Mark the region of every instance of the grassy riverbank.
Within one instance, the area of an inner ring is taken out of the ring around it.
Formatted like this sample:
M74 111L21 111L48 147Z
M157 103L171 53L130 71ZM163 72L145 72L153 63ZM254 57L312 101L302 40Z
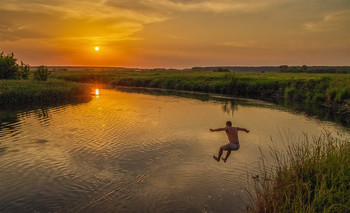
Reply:
M237 72L233 73L221 72L191 71L83 71L57 71L53 73L56 78L72 81L94 83L104 83L119 86L124 86L147 87L169 89L215 93L247 98L251 98L263 100L291 106L294 105L303 106L306 110L300 110L312 112L315 107L325 109L333 114L342 116L344 119L341 123L350 126L350 74L314 74L306 73L250 72Z
M255 180L256 200L257 206L252 208L256 212L350 212L350 143L349 139L336 139L326 134L314 139L314 143L309 143L307 136L302 143L297 144L289 142L287 153L283 155L277 153L273 153L278 168L273 168L270 173L266 167L261 176Z
M0 105L3 107L24 107L28 105L52 104L80 99L85 98L90 98L90 88L86 86L77 83L64 81L60 80L38 81L24 80L0 80Z

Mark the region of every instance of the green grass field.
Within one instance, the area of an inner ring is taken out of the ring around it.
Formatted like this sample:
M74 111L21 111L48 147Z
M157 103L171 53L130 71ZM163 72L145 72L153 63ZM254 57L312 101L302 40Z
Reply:
M66 81L58 80L41 81L21 80L0 80L0 105L3 107L25 107L28 105L38 105L43 104L48 105L56 103L79 99L82 98L90 98L90 88L81 84Z
M196 71L99 71L59 71L53 72L55 78L79 82L92 83L96 82L124 86L152 87L159 88L218 93L246 97L276 100L277 99L268 95L279 95L291 100L296 101L300 98L304 98L305 100L317 102L317 99L322 99L330 101L342 102L350 98L350 74L321 74L299 73L289 73L267 72L263 73L255 72L238 72L232 73ZM298 94L299 89L301 93L309 93L307 94Z
M54 71L52 72L56 77L61 78L69 78L81 81L82 79L89 80L94 77L100 77L105 80L110 79L114 77L127 77L136 76L140 78L152 78L160 76L174 78L172 77L193 78L203 77L208 78L222 78L226 75L231 73L223 72L195 71L146 71L148 70L136 71L132 70L126 71L125 70L121 71L116 70L114 71L99 71L83 70L76 71ZM350 79L350 75L346 74L313 73L291 73L269 72L259 73L261 72L233 72L236 76L244 78L254 78L274 80L306 79L320 79L323 77L328 76L334 78L344 78Z

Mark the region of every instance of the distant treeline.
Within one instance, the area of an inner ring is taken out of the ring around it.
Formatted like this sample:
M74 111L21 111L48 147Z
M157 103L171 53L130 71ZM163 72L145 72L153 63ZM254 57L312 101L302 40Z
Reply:
M294 66L282 65L280 66L260 66L256 67L242 66L231 66L209 67L194 67L190 69L193 71L201 71L222 72L233 72L237 71L256 72L281 72L285 73L289 72L294 73L340 73L344 74L346 73L350 73L350 66L309 66L305 65L299 66Z
M83 66L48 66L48 69L51 71L77 71L81 70L92 71L119 71L134 70L130 68L118 67L101 67ZM36 68L36 66L32 67L35 68Z
M279 67L279 71L282 72L301 73L339 73L343 74L350 73L350 66L309 66L305 65L301 66L294 66L282 65Z
M219 67L193 67L192 66L191 71L210 71L223 72L228 71L226 72L242 71L253 72L257 72L280 71L280 68L277 66L260 66L256 67L240 66L221 66Z
M220 72L262 72L260 73L269 72L296 73L335 73L335 74L339 73L343 74L350 73L350 66L309 66L305 65L299 66L294 66L282 65L280 66L234 66L228 66L206 67L193 67L190 69L184 69L164 68L142 69L136 68L114 67L94 67L82 66L84 67L78 66L50 66L47 68L51 71L78 71L82 70L91 71L197 71ZM31 67L32 71L38 67Z

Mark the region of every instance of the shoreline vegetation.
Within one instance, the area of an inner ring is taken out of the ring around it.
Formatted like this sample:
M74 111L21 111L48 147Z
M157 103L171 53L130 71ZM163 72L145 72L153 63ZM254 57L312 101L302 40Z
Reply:
M77 83L54 79L47 81L51 74L51 73L46 66L38 66L35 70L31 70L30 66L22 62L19 64L13 53L7 55L2 52L0 55L0 104L1 108L24 108L36 105L50 105L83 99L90 98L90 90L87 86Z
M340 137L334 137L326 132L319 136L312 138L312 143L306 134L297 144L295 138L291 139L287 138L286 153L280 153L277 151L271 151L271 156L275 163L275 167L267 168L264 155L262 152L262 162L261 175L254 178L252 191L248 191L251 202L248 206L247 210L251 212L350 212L350 140Z
M115 86L136 87L142 87L189 91L210 93L227 95L235 97L255 99L276 103L312 115L318 115L320 119L331 120L341 123L345 126L350 126L350 74L317 73L261 72L222 72L200 71L162 71L110 70L104 71L76 70L74 71L53 71L53 77L59 79L70 81L85 83L92 83L107 84Z
M28 107L36 105L40 106L43 105L49 105L61 103L66 103L74 101L85 101L91 98L90 89L88 86L73 82L69 82L61 80L51 79L53 80L43 81L21 80L0 80L0 106L3 108L13 108Z

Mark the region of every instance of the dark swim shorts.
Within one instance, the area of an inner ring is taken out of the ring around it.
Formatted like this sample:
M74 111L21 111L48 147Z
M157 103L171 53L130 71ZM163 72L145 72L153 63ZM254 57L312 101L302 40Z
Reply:
M240 148L240 144L238 143L229 143L227 144L222 146L221 149L226 150L238 150Z

